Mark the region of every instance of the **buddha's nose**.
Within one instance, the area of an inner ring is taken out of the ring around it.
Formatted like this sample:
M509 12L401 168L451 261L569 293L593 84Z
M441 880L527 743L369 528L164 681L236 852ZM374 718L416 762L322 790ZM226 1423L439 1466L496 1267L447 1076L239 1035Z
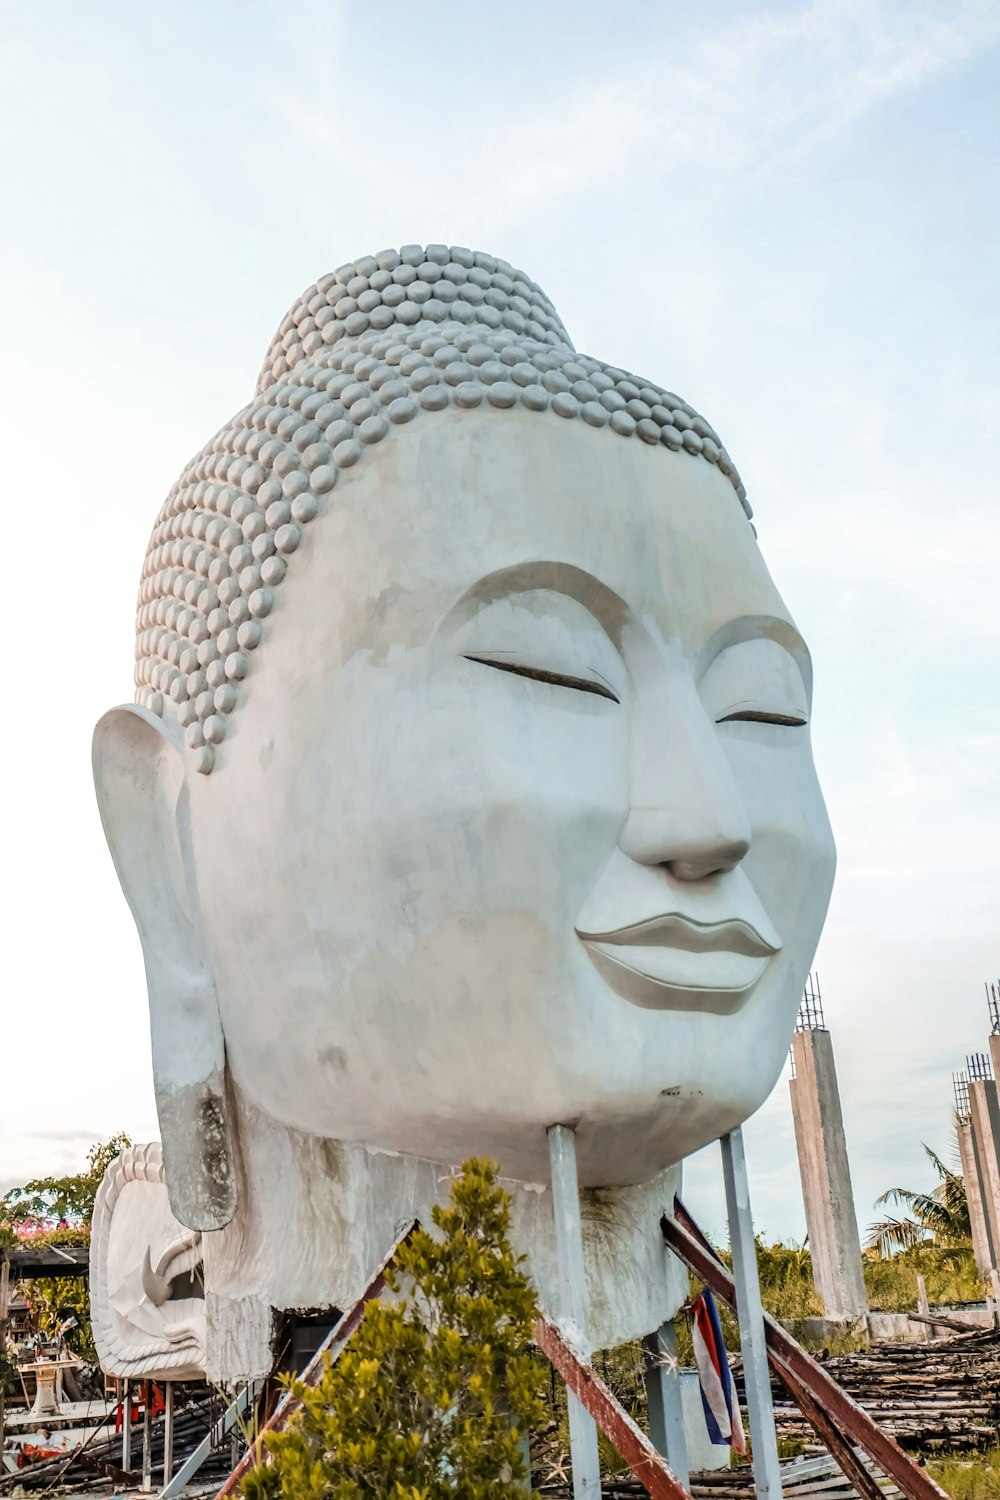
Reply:
M750 848L752 833L745 804L718 737L716 726L707 714L692 683L675 682L653 704L637 705L633 737L630 809L618 841L624 854L641 864L665 866L675 877L692 882L724 873L738 865Z

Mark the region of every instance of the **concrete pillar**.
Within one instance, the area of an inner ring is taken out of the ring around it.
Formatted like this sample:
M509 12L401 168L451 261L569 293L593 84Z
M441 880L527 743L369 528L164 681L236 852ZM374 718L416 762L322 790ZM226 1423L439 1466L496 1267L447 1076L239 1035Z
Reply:
M831 1036L828 1030L818 1028L796 1031L792 1044L794 1075L790 1087L797 1150L815 1286L823 1304L825 1316L832 1320L855 1320L869 1311L862 1269L861 1252Z
M998 1107L996 1083L990 1078L970 1078L968 1087L971 1128L985 1215L994 1252L1000 1243L1000 1155L997 1150L1000 1137L1000 1111Z
M981 1275L989 1282L991 1272L995 1265L995 1255L990 1227L985 1207L982 1177L976 1151L971 1119L956 1115L956 1129L963 1177L969 1209L973 1246L976 1263Z
M992 1032L989 1038L989 1050L994 1081L1000 1076L1000 1044L1000 1035Z

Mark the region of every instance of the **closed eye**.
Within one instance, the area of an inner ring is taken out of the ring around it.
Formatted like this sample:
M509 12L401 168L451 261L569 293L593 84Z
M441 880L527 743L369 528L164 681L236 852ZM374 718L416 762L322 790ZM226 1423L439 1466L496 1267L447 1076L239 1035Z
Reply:
M718 724L737 721L763 723L791 727L804 727L807 722L804 717L754 710L738 710L724 716L717 720Z
M618 696L605 684L591 680L515 663L499 661L491 658L467 654L464 659L505 672L534 680L600 696L616 703L620 702Z

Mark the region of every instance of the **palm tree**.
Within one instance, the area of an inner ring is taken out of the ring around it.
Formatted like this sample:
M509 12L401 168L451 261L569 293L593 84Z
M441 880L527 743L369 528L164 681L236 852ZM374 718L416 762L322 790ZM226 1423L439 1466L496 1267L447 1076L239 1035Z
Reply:
M964 1181L961 1172L948 1167L932 1149L922 1142L925 1151L940 1180L929 1194L899 1187L887 1190L875 1201L878 1208L893 1203L909 1210L909 1216L901 1218L888 1217L869 1226L866 1248L881 1259L923 1243L929 1243L947 1254L967 1251L972 1245L970 1216Z

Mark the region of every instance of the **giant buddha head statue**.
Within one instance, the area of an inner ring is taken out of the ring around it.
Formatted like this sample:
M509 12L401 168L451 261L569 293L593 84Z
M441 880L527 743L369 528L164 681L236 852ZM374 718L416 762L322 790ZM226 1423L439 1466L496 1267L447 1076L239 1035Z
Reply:
M829 899L835 853L810 750L810 657L761 557L741 479L713 427L670 390L575 351L549 300L530 279L493 256L432 244L361 258L310 286L278 328L252 399L195 457L165 500L151 536L138 599L136 702L105 714L95 734L96 781L105 828L141 936L148 980L156 1090L172 1209L185 1226L216 1230L233 1218L239 1194L237 1096L255 1118L303 1137L449 1164L485 1152L520 1182L546 1181L548 1125L574 1126L581 1183L604 1189L642 1182L741 1122L760 1106L778 1077Z

